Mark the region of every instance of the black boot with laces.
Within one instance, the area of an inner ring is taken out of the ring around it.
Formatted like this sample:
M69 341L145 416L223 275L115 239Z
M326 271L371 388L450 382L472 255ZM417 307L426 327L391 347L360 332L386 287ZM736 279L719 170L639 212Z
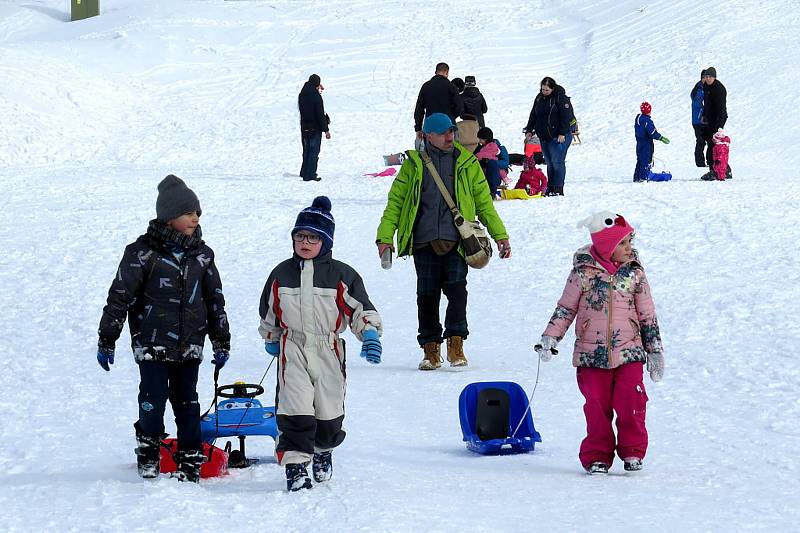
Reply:
M302 463L287 464L285 468L287 483L287 491L294 492L304 489L308 489L312 488L312 483L307 471L306 464Z
M314 453L312 467L314 480L318 483L330 480L332 476L332 455L331 451L325 451L327 452Z

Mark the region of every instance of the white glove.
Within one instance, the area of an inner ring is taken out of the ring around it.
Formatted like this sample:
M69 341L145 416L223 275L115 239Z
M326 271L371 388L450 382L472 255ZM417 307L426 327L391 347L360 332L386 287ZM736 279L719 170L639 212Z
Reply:
M550 361L553 355L557 355L558 351L556 348L558 341L555 337L543 335L538 343L534 346L534 350L539 354L541 361L546 362Z
M658 382L662 380L665 368L663 353L659 352L648 353L646 367L653 382Z

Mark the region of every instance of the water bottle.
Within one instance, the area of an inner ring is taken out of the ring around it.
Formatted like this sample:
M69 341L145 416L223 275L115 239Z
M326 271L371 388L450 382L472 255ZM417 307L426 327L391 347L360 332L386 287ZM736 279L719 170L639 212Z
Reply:
M381 255L381 265L383 269L390 269L392 265L392 251L391 247L387 247Z

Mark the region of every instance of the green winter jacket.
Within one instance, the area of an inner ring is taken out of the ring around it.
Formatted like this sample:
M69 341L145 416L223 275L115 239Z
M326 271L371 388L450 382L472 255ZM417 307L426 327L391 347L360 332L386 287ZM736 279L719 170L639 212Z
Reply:
M424 163L416 150L408 150L408 158L404 162L388 193L388 201L379 225L376 239L377 243L393 244L395 231L397 233L397 252L400 257L413 254L413 231L421 196L423 169ZM465 220L474 221L477 217L487 228L488 232L495 241L509 238L506 229L495 209L485 176L475 156L460 144L454 142L455 148L460 153L455 164L455 201ZM458 251L463 254L461 246Z

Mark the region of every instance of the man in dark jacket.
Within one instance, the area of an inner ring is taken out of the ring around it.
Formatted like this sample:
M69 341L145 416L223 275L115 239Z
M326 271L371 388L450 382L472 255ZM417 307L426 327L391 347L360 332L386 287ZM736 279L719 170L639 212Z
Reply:
M422 126L424 118L434 113L443 113L449 116L453 121L463 113L463 103L457 88L448 80L449 66L445 63L438 63L433 77L422 85L417 100L414 115L416 136L419 140L423 138Z
M703 78L704 92L703 121L705 125L706 155L706 162L709 167L713 167L713 148L714 144L712 138L717 131L725 126L728 117L726 104L727 92L725 87L720 81L716 79L716 71L714 67L709 67L705 72L705 77ZM730 175L730 168L728 167L727 175ZM709 174L714 175L713 170ZM710 179L716 179L716 175L714 177Z
M312 74L301 90L298 97L298 106L300 114L301 136L303 151L303 159L300 174L304 181L320 181L317 170L322 135L324 132L326 140L331 138L328 126L329 120L328 116L324 111L324 106L320 91L324 89L320 77L316 74Z
M703 81L706 75L706 69L701 70L701 78L692 89L690 94L692 102L692 123L696 140L696 144L694 154L697 167L706 167L706 162L704 152L706 144L705 137L705 126L703 123L704 87Z
M470 75L465 77L465 87L461 95L463 103L463 114L475 116L481 128L485 127L484 115L488 110L486 102L482 94L476 85L476 78Z

